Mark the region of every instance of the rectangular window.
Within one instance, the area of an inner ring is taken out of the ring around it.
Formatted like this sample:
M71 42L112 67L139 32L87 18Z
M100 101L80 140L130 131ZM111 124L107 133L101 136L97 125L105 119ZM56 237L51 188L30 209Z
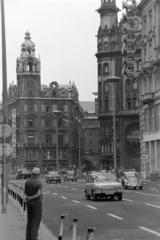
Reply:
M28 107L28 112L33 112L33 105L29 104Z
M151 121L151 125L150 128L151 132L154 132L155 130L155 118L154 107L150 109L150 115L151 113L150 117Z
M92 146L92 140L89 140L89 146Z
M153 29L152 28L152 9L149 13L149 30Z
M157 108L157 130L160 131L160 105L158 105Z
M46 112L51 112L51 106L46 106Z
M145 132L147 132L148 134L149 130L149 109L148 109L146 110L145 111Z
M89 132L89 136L92 136L92 132Z
M144 27L142 26L144 36L146 34L147 28L147 20L146 15L143 20L144 25L143 23Z
M51 135L46 135L46 144L51 144Z
M33 144L34 142L34 136L33 135L29 135L28 138L28 142L29 144Z
M63 135L58 135L58 143L61 144L63 143Z
M146 52L147 54L146 50L146 46L144 49L144 63L146 60Z
M28 122L28 127L33 127L33 119L29 119Z
M152 41L150 41L149 44L149 60L152 60Z
M52 120L48 119L46 121L46 127L51 127L51 121Z

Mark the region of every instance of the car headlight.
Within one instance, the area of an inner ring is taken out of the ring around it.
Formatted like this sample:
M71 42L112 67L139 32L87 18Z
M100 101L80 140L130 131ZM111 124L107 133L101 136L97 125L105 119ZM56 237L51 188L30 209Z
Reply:
M101 191L104 190L100 187L97 187L96 190L97 191Z
M115 187L118 189L122 189L122 187L123 186L119 185Z

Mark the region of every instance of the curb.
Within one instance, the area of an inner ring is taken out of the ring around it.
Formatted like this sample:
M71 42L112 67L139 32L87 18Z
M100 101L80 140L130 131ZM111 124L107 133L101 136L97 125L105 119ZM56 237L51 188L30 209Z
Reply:
M41 222L39 231L40 239L41 240L57 240L57 237L52 234L51 232L41 220Z

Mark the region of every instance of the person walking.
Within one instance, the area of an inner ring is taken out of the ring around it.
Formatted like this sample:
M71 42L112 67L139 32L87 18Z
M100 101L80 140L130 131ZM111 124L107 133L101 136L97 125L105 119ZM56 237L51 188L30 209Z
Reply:
M38 168L34 168L32 171L32 175L31 179L28 179L25 184L25 200L27 204L27 217L26 236L26 240L37 240L38 238L38 231L39 229L42 216L42 184L39 179L40 173L40 169Z

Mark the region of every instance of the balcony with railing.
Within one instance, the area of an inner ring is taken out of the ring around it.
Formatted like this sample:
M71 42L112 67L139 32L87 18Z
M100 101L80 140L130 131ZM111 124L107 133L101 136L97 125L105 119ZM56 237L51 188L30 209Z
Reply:
M153 101L153 93L148 92L144 94L143 93L141 100L144 104L148 104L149 102Z

